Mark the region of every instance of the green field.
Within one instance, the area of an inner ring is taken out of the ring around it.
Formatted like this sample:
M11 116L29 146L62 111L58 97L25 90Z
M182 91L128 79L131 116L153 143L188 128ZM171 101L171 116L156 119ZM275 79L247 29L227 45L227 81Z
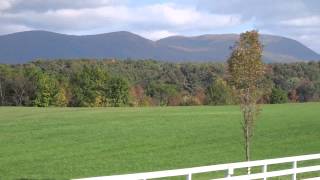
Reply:
M241 114L238 106L203 106L201 107L171 107L127 108L54 108L0 107L0 179L64 179L161 170L199 166L240 161L244 161L244 152L242 148L242 133L240 127ZM252 154L254 159L262 159L316 153L320 153L320 103L307 103L305 104L265 105L261 114L261 118L257 121Z

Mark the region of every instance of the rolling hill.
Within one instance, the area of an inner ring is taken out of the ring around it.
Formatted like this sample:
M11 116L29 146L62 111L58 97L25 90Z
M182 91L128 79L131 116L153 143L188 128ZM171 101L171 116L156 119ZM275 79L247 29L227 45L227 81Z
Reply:
M12 64L19 63L23 63L37 59L60 59L93 58L97 59L108 58L115 58L124 59L128 58L135 59L151 59L167 61L214 61L221 62L226 60L230 54L231 48L240 36L235 34L209 35L204 35L191 37L179 36L173 36L155 41L150 40L129 32L123 31L102 34L77 36L73 35L68 35L44 31L27 31L0 36L0 63L8 63ZM264 46L264 60L267 62L288 62L299 61L320 60L320 55L305 46L297 41L284 37L268 35L260 35Z

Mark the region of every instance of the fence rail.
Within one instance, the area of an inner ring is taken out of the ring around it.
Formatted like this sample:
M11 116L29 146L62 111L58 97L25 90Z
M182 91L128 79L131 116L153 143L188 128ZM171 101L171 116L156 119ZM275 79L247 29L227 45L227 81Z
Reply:
M303 161L314 160L320 160L320 154L311 154L313 155L308 155L289 157L262 160L243 162L225 164L197 167L181 169L151 172L131 174L96 177L77 179L73 180L143 180L159 178L178 176L185 176L187 180L192 180L192 175L202 173L220 171L226 171L226 174L224 178L220 178L215 180L240 180L261 179L265 180L270 177L276 177L280 176L291 175L293 180L297 180L297 174L301 173L312 172L320 172L320 165L309 166L303 167L298 167L298 163ZM234 170L244 168L249 168L252 167L261 167L263 172L258 173L243 175L234 176ZM282 164L283 163L292 163L292 167L288 169L282 170L272 171L268 171L268 165Z

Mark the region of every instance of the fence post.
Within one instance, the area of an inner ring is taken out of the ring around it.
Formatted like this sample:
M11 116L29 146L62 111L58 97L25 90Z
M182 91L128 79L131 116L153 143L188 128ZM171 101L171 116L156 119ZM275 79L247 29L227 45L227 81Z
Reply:
M263 165L263 173L266 173L267 171L267 164L265 165ZM266 176L265 178L264 176L263 180L267 180Z
M292 167L294 171L297 167L297 161L293 161ZM292 180L296 180L297 179L297 175L295 171L292 175Z
M228 168L227 172L226 177L231 177L234 173L234 169L232 168Z
M186 180L192 180L192 174L190 173L186 176Z

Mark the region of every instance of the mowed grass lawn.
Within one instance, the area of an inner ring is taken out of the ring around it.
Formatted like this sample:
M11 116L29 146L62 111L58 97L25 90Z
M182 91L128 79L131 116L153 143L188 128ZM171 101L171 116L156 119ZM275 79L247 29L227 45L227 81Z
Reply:
M200 106L198 107L161 107L139 108L45 108L13 107L0 107L0 179L66 179L161 170L235 162L244 160L244 152L242 146L242 134L240 126L241 113L239 106ZM262 159L316 153L320 153L320 103L307 103L303 104L264 105L259 119L256 124L252 155L253 159Z

